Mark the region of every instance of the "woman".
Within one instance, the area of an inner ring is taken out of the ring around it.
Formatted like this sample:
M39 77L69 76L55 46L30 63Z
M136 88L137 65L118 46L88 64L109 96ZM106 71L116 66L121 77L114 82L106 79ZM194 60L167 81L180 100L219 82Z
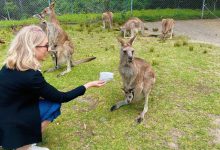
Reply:
M48 150L48 148L39 147L34 144L42 141L42 133L47 125L55 119L60 113L61 103L69 101L85 93L86 89L93 87L99 87L104 85L105 81L95 81L87 83L72 90L67 92L61 92L46 82L39 70L41 66L40 62L44 60L48 52L48 40L46 35L40 27L32 25L22 28L11 43L5 63L0 72L0 141L0 145L4 148L22 150Z

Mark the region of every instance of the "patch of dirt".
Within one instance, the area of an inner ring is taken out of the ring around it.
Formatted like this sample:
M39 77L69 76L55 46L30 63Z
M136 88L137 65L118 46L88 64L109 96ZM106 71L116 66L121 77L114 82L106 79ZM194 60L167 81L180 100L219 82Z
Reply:
M218 19L201 19L199 20L176 20L175 23L174 32L174 36L179 36L181 35L189 37L192 42L198 42L216 45L216 46L220 46L220 20ZM152 31L153 28L157 28L159 29L157 33L161 33L161 21L157 22L147 22L146 25L148 27L149 31Z
M195 93L203 93L205 95L210 95L210 94L218 91L214 88L212 87L210 87L204 83L198 83L193 86L192 87L192 91Z
M178 140L179 138L183 136L184 133L181 131L175 128L171 129L168 133L170 136L171 134L172 140L172 141L167 143L170 149L178 150L179 149Z
M210 131L210 135L214 137L214 140L211 142L215 144L220 144L220 116L213 116L213 115L209 117L213 118L213 122L212 122L214 126L215 124L215 128L211 128Z
M80 112L86 112L90 111L94 109L98 106L98 100L90 96L82 96L84 97L80 97L75 100L80 103L83 103L87 106L79 107L76 105L73 106L72 109Z

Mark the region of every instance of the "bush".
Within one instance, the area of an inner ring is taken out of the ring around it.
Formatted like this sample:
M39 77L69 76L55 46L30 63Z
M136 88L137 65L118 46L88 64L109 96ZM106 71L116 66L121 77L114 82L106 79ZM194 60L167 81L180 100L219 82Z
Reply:
M178 47L182 46L182 43L179 41L178 41L174 43L174 47Z
M189 51L193 51L194 49L194 47L193 46L189 46Z

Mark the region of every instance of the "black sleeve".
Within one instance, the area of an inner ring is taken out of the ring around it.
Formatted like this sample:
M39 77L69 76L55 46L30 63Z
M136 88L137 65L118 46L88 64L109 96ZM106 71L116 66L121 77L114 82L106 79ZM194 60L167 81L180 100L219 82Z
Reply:
M42 76L41 72L37 71L36 71L31 79L31 83L30 85L32 90L40 96L51 101L58 102L67 102L75 98L84 94L86 90L86 89L83 85L76 88L67 92L63 92L59 91L54 87L45 81L44 77Z

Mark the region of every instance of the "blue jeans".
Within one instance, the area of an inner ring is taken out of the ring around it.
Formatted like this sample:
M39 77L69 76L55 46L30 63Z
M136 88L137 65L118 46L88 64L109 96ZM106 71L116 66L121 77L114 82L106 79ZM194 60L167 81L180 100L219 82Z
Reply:
M60 111L61 105L61 103L53 102L43 99L40 99L39 102L39 106L40 112L41 122L45 121L45 120L53 122L53 120L57 118L61 113Z

